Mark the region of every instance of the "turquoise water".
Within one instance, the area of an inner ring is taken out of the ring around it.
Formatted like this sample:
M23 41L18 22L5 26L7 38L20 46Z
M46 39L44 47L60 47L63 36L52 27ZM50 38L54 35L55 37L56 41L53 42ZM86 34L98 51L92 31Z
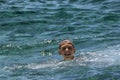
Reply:
M0 80L120 80L120 0L0 0ZM60 41L65 39L70 39L75 45L77 51L75 55L76 59L72 61L60 61L64 59L58 54L58 45Z

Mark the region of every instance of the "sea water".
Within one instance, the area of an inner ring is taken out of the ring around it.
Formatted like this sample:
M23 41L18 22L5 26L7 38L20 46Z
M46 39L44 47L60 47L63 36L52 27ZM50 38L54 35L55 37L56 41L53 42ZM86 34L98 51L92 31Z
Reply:
M0 80L120 80L120 0L0 0ZM75 55L75 59L71 61L63 61L63 58L58 53L58 46L60 41L65 39L70 39L75 45L76 51Z

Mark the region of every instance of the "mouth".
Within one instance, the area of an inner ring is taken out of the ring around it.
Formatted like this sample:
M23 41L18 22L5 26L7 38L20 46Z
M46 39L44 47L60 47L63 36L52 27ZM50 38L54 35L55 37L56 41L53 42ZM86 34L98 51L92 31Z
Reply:
M66 56L70 56L72 54L69 53L67 54L63 54Z

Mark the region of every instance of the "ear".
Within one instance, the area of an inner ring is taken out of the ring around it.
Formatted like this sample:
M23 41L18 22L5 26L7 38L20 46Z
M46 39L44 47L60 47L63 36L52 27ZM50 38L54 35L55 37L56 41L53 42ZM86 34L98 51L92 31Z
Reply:
M58 53L61 55L60 49L58 49Z
M75 54L76 50L74 47L74 52Z

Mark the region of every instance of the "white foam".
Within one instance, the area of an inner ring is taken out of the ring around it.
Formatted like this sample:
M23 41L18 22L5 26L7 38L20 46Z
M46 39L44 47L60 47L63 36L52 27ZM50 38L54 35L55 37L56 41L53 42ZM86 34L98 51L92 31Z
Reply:
M37 64L34 63L27 65L27 68L32 69L38 69L43 68L54 67L54 65L50 64Z
M120 47L118 44L117 46L109 47L104 50L93 52L91 52L81 53L80 56L82 55L83 57L82 58L84 63L85 63L90 66L92 65L95 66L100 67L104 67L116 65L120 65L120 59L119 61L120 57Z

